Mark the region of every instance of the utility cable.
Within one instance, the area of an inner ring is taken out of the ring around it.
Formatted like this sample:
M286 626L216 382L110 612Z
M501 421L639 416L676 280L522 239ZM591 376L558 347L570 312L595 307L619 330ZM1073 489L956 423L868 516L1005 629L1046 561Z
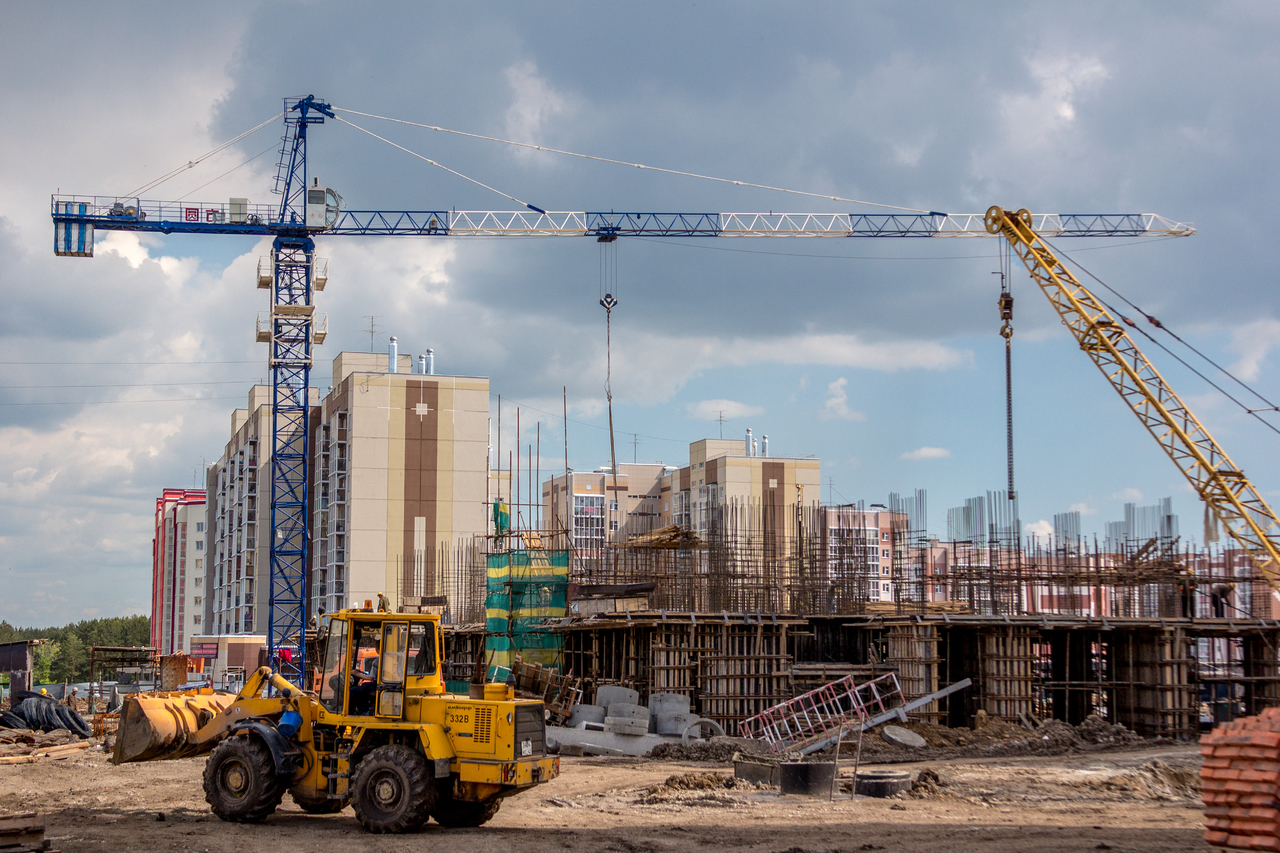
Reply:
M872 202L819 193L804 191L718 177L586 154L456 130L337 107L332 107L336 111L427 129L434 131L567 156L692 178L827 200L926 214L932 212L927 210Z
M1265 408L1257 409L1251 408L1205 377L1180 358L1178 360L1238 405L1247 413L1256 417L1258 411L1280 411L1280 407L1222 366L1209 356L1171 330L1155 317L1146 312L1126 297L1055 246L1045 241L1055 252L1068 259L1071 263L1099 285L1113 294L1136 312L1142 315L1152 326L1165 332L1259 400L1266 404ZM1129 318L1122 313L1112 310L1130 327L1143 331ZM1173 356L1170 351L1144 332L1144 336Z
M339 116L337 120L400 150L467 181L508 199L540 214L546 214L545 210L523 201L513 196L454 170L398 144L353 123Z
M212 156L280 119L284 117L284 113L278 113L260 124L224 143L195 159L166 173L158 178L128 193L123 197L135 197L166 182L182 172L190 169Z
M224 381L189 382L139 383L116 383L72 385L40 385L0 386L0 391L11 390L59 389L64 388L74 389L95 388L126 388L149 387L176 387L239 384L251 384L254 380L226 380Z
M182 362L172 361L118 362L96 361L83 361L79 362L69 361L0 361L0 365L39 366L173 366L217 365L222 364L261 364L260 360L229 361L186 361Z
M244 400L243 396L229 396L227 397L197 397L162 399L130 400L69 401L35 402L0 402L0 406L41 406L74 405L80 406L126 404L192 402L209 402L227 400Z

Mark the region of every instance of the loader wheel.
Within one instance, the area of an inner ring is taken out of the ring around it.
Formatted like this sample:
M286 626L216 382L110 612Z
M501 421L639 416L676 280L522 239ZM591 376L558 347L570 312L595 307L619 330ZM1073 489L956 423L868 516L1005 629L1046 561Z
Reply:
M375 833L400 833L417 831L427 820L436 803L436 787L422 755L408 747L400 745L388 745L373 750L359 763L352 780L351 799L357 818L366 830Z
M318 799L302 796L294 792L290 792L291 798L298 807L306 813L315 815L332 814L342 811L349 803L349 799L334 799L322 798Z
M453 828L478 827L486 823L495 816L501 805L501 799L494 799L479 803L451 800L441 801L434 814L436 820L442 827Z
M216 815L224 820L244 823L261 821L274 812L283 798L286 783L277 776L271 754L264 744L255 739L241 736L234 736L225 740L215 748L207 762L204 773L204 786L207 801Z

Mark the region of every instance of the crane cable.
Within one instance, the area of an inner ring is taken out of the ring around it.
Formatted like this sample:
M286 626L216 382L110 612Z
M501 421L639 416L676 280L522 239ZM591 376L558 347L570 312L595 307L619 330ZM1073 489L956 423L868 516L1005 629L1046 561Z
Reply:
M1109 291L1142 316L1152 325L1168 334L1251 394L1268 405L1264 408L1257 409L1251 408L1139 326L1130 318L1099 297L1098 299L1108 310L1149 341L1181 364L1271 431L1280 435L1280 429L1259 415L1260 411L1280 411L1279 407L1218 363L1172 331L1156 318L1148 314L1130 300L1048 241L1041 238L1057 255L1070 261L1073 267L1080 270L1099 285Z
M615 435L612 408L611 375L611 312L618 304L618 300L614 294L617 290L617 259L616 252L617 240L616 235L598 237L600 248L600 289L605 293L598 302L606 310L606 380L605 387L608 413L613 499L606 497L606 516L613 522L613 501L617 501L617 469Z
M467 181L508 199L540 214L547 213L543 209L523 201L516 197L488 185L441 164L436 161L389 140L350 121L339 116L335 116L336 120L348 125L387 144Z
M998 306L1002 323L1000 334L1005 340L1005 374L1006 408L1007 454L1007 478L1008 482L1007 499L1013 502L1016 498L1014 472L1013 405L1011 364L1011 345L1013 334L1012 324L1014 299L1009 289L1009 281L1011 277L1011 252L1008 242L1004 241L1000 254L1000 279L1001 291L998 301Z
M253 134L283 117L285 113L278 113L265 121L212 149L199 157L184 164L147 183L125 195L125 198L136 197L166 182L184 171L191 169L205 160Z
M470 138L496 142L507 145L584 159L626 166L634 168L740 186L841 202L923 214L932 212L927 210L873 202L825 194L779 187L648 165L599 156L580 153L529 143L510 140L383 116L359 111L333 107L336 112L342 112Z

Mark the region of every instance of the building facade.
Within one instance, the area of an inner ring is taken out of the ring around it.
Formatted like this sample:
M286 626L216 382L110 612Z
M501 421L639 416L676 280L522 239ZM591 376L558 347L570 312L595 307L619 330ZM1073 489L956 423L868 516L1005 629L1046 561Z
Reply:
M399 356L392 372L387 354L341 353L333 362L333 388L321 402L313 443L311 612L335 610L386 594L392 602L421 604L454 594L461 550L488 531L490 483L489 470L489 386L487 378L451 376L414 372L411 356Z
M188 489L166 489L156 501L153 543L153 581L151 619L151 644L163 654L188 653L191 637L203 633L206 565L206 494L204 490Z

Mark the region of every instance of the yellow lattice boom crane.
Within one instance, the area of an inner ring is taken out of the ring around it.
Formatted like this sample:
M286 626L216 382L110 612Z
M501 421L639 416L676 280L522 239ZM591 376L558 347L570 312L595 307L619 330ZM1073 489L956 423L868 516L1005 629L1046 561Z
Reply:
M1115 316L1070 271L1032 227L1032 214L1024 208L1014 213L993 205L984 216L988 232L1004 236L1082 348L1176 465L1219 522L1250 557L1257 570L1280 598L1280 521L1258 491L1146 357L1125 329L1128 318Z

